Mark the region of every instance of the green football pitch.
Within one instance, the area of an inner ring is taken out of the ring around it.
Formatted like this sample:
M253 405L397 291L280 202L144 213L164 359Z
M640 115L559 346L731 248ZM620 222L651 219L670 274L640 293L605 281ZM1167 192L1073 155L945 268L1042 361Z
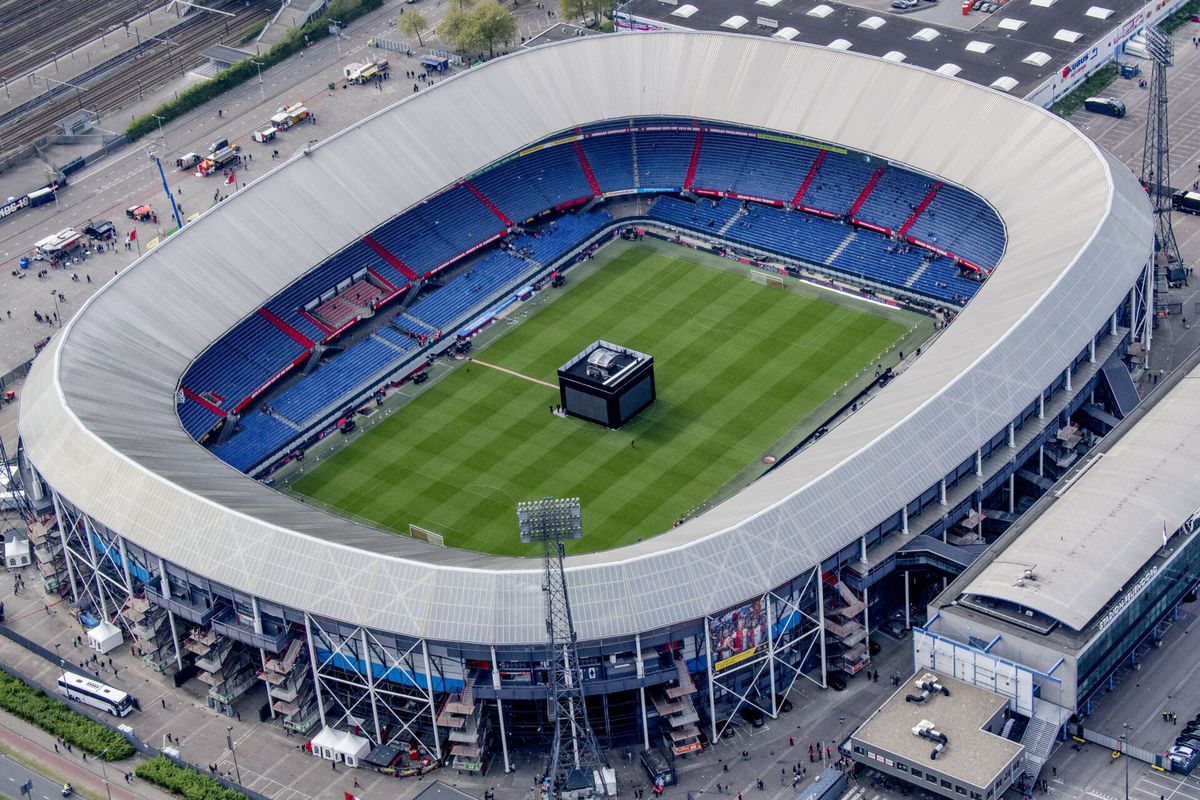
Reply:
M533 555L536 551L517 540L516 503L548 496L581 498L585 538L568 546L571 552L601 551L671 529L673 521L761 472L763 456L786 452L818 409L828 414L831 396L848 384L861 385L873 375L876 361L923 330L918 315L829 300L789 279L787 289L751 281L744 273L682 250L615 245L572 275L572 283L515 312L522 321L506 320L472 354L477 361L435 366L434 379L404 405L291 484L290 490L379 526L407 534L410 523L442 535L446 546L506 555ZM618 432L549 412L559 402L555 369L598 338L650 353L655 359L657 401Z

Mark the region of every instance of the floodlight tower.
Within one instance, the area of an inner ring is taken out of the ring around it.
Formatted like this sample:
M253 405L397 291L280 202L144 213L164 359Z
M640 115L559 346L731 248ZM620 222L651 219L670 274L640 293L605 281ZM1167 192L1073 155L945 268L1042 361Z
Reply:
M545 498L518 504L518 518L521 542L526 543L542 542L544 566L543 590L546 598L546 626L550 648L550 692L555 714L553 736L546 763L545 784L547 798L560 798L569 778L582 776L591 787L593 773L599 774L605 795L609 793L604 771L607 766L590 725L582 689L582 674L578 659L576 634L571 613L564 569L564 540L582 538L581 510L579 498Z
M1146 46L1153 64L1150 84L1141 173L1141 180L1148 192L1153 205L1156 229L1156 273L1159 266L1178 265L1182 262L1172 224L1168 103L1167 68L1173 64L1173 44L1170 37L1155 26L1148 26L1145 31Z

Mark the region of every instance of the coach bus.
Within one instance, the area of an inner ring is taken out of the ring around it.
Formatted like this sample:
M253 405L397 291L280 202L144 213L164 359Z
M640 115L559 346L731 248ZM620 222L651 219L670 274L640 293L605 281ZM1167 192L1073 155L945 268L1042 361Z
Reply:
M126 693L82 675L64 671L58 681L59 691L68 699L103 710L115 716L124 717L133 711L133 699Z

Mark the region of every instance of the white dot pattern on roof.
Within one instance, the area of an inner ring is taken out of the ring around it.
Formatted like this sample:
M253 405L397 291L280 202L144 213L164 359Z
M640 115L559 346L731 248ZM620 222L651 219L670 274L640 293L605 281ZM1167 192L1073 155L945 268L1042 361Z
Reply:
M1082 38L1082 33L1066 29L1060 29L1054 34L1054 39L1070 43L1074 43Z
M1024 27L1027 23L1023 20L1015 18L1005 18L1000 21L998 25L1000 29L1012 31L1017 31Z
M976 40L972 40L966 45L964 49L969 52L981 54L985 54L993 48L994 44L987 42Z
M1051 58L1048 54L1040 51L1034 51L1024 58L1021 62L1039 67L1044 66Z
M748 20L747 18L739 15L734 15L722 22L720 27L722 27L734 30L738 30L747 24Z
M886 24L886 20L878 16L872 16L865 19L858 24L858 27L873 30L879 29Z
M912 35L910 38L916 40L928 42L933 40L940 36L940 32L935 29L926 27L921 29Z

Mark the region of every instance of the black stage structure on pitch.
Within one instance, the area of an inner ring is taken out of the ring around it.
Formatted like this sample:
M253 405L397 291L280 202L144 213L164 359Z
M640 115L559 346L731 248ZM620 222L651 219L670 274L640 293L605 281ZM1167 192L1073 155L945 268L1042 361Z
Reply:
M619 428L654 401L656 397L652 357L634 350L598 339L558 369L561 406L567 414L601 424L609 428Z

